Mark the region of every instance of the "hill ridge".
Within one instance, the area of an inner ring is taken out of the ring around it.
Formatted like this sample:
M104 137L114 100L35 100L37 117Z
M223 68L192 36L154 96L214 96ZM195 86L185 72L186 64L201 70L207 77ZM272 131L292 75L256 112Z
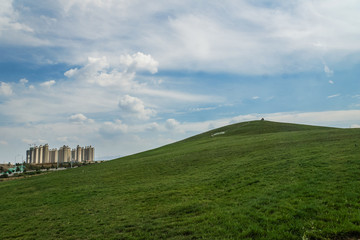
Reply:
M251 135L271 133L282 132L302 131L317 130L325 130L336 129L338 128L320 126L301 124L287 123L281 122L277 122L265 120L254 120L252 121L248 121L236 123L231 124L214 129L205 132L188 138L187 139L191 140L210 136L214 137L214 134L224 137L234 135ZM220 133L222 134L215 134Z

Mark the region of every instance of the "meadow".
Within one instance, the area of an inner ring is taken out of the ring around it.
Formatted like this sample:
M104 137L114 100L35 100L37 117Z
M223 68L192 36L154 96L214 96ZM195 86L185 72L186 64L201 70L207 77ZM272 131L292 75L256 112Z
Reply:
M126 157L88 166L10 181L0 182L0 239L356 239L360 237L360 129L342 129L262 121L250 121L222 127L163 147Z

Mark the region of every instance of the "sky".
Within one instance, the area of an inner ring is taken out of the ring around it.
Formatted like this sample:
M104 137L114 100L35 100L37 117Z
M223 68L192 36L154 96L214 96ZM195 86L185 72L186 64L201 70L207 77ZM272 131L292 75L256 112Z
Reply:
M360 17L360 2L356 0L296 0L292 1L262 0L165 1L123 0L58 0L50 1L0 0L0 163L19 162L26 159L26 150L33 144L39 145L48 143L51 149L66 145L71 147L91 145L95 147L95 160L106 160L135 153L165 145L205 131L229 124L263 118L274 121L347 128L360 127Z

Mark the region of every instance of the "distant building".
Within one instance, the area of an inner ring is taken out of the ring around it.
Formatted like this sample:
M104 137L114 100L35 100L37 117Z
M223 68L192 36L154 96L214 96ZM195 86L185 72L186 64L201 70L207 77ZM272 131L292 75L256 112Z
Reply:
M45 144L43 147L42 162L45 163L49 163L49 148L48 144Z
M56 148L54 149L49 150L49 163L57 163L58 161L58 151Z
M61 146L58 152L58 161L59 163L70 162L71 160L71 148L69 147L64 145L62 148Z
M30 147L30 149L26 151L26 163L35 164L53 163L76 162L90 162L94 161L94 147L91 146L81 147L78 145L75 149L71 149L70 147L65 145L59 148L59 150L55 148L49 150L48 144L38 146Z
M83 158L82 157L82 150L83 148L78 145L77 144L76 153L76 158L78 162L82 162Z
M85 146L84 153L84 161L94 161L90 159L94 159L94 147L88 146L86 148Z

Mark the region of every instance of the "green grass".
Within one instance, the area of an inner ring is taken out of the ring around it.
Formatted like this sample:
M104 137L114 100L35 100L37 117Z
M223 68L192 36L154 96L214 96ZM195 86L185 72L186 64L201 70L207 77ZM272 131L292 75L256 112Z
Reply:
M360 129L340 129L260 121L253 121L224 127L160 148L112 161L44 175L0 183L0 239L350 239L360 236ZM226 133L213 136L221 131Z

